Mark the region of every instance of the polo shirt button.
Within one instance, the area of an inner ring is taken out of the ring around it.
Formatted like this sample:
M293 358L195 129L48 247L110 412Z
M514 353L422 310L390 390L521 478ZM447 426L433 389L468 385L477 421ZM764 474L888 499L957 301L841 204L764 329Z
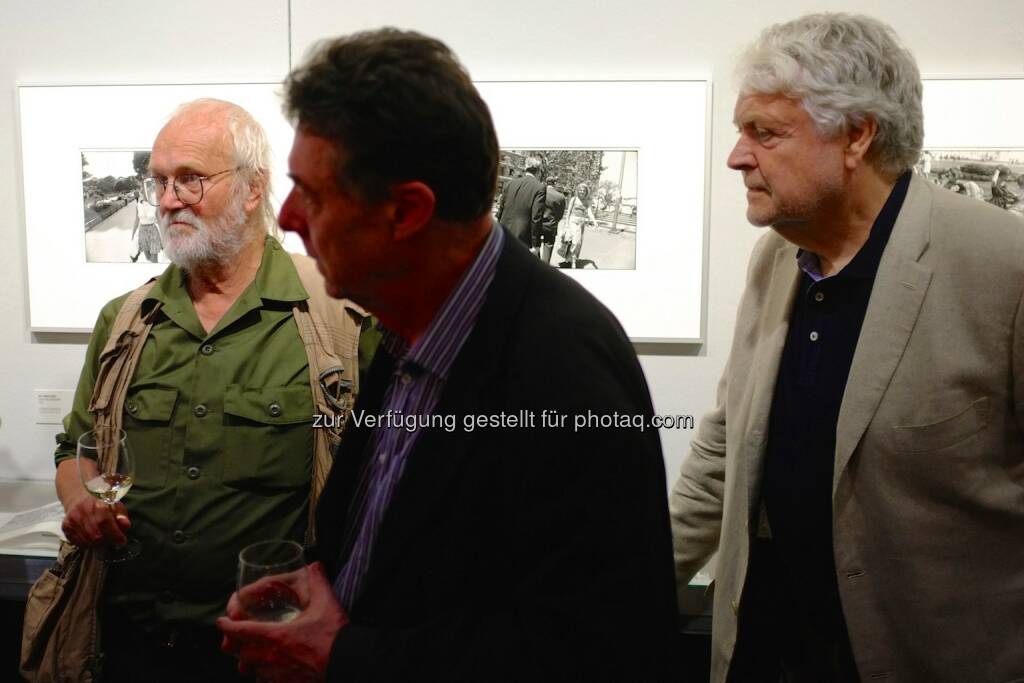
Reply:
M208 356L213 354L215 349L214 349L213 345L209 344L204 344L201 348L201 353Z
M177 544L183 544L187 538L186 534L182 530L177 530L172 533L172 541Z
M187 475L189 479L194 480L198 479L200 476L200 468L193 466L187 469Z
M817 331L812 331L809 336L809 338L813 343L813 341L817 341L819 339L819 335Z
M198 404L194 409L194 415L200 418L205 417L208 413L208 408L203 404Z
M267 409L270 416L275 417L275 418L281 416L282 412L282 408L279 404L275 402L270 404Z
M825 299L825 295L821 292L817 292L814 296L815 301L820 302L821 302Z

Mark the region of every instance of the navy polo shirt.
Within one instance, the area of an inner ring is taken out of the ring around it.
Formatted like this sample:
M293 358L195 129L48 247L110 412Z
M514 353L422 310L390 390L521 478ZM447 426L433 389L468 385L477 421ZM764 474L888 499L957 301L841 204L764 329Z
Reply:
M868 239L853 259L837 274L821 278L816 255L801 250L797 256L802 271L772 403L763 476L762 493L781 574L790 579L780 588L805 628L846 636L838 593L832 546L832 486L838 417L845 387L879 263L907 193L911 175L909 171L899 178L872 226Z

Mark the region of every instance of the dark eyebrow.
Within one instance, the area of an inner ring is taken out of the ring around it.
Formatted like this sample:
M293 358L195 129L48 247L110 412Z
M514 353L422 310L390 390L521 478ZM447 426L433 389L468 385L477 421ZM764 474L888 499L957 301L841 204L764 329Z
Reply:
M288 173L287 176L294 184L305 192L312 193L311 188L300 178L292 173Z

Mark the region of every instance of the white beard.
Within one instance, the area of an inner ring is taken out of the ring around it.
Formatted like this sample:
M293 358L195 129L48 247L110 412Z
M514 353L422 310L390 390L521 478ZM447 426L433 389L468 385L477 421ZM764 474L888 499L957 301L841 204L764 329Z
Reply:
M255 231L246 224L247 216L244 210L244 197L238 192L219 216L209 220L204 220L196 216L190 206L167 214L159 213L159 229L164 251L171 261L187 272L204 265L224 265L232 262L242 250L255 236ZM176 222L189 224L193 229L170 225Z

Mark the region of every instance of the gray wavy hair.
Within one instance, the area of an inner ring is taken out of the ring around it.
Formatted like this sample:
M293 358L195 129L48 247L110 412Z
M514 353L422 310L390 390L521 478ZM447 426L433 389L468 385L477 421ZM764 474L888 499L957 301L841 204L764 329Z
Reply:
M737 71L741 94L779 94L800 100L820 134L827 136L839 134L870 119L876 120L878 131L866 156L880 172L898 174L912 167L918 161L923 143L922 83L916 61L890 26L870 17L843 13L817 13L768 27L742 56Z

